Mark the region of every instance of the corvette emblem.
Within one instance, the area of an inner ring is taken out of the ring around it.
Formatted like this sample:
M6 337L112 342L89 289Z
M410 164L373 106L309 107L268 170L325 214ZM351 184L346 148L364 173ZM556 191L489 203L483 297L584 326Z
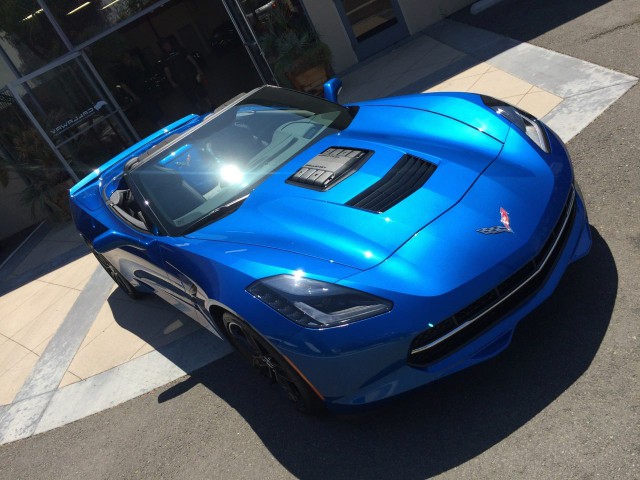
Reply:
M513 233L510 224L509 214L505 209L501 207L500 210L500 214L501 218L500 220L504 227L511 233Z
M482 228L477 230L477 232L487 235L493 234L506 233L513 233L512 228L511 230L509 213L502 207L500 207L500 220L503 226L497 226Z

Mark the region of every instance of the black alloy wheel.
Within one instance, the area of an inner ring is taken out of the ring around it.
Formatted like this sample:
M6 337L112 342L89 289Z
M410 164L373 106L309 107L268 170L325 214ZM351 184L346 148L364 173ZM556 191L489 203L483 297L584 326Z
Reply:
M122 290L132 299L138 299L142 297L142 295L104 256L92 250L92 252L101 265L119 287Z
M277 351L252 328L245 322L225 311L222 318L225 334L230 342L240 354L244 358L252 364L259 372L273 383L277 383L297 410L310 415L317 415L324 411L324 403L305 381Z

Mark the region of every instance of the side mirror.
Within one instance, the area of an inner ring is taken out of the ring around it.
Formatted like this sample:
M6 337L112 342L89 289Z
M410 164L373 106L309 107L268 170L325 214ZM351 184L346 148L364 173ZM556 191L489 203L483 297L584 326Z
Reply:
M325 100L326 99L333 102L338 103L338 96L342 88L342 83L341 79L335 77L325 82L323 87Z

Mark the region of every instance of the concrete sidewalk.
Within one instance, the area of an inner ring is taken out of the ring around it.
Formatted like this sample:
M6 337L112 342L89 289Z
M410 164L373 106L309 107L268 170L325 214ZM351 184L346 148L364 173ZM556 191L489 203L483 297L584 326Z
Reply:
M229 346L168 305L151 296L134 302L119 291L82 244L71 224L52 228L28 253L14 257L0 272L0 365L0 443L8 442L57 427L120 403L165 384L230 352ZM560 54L451 21L445 20L391 50L360 64L343 75L344 89L340 100L345 103L370 98L427 91L467 91L487 94L507 101L542 118L567 142L637 82L636 78Z

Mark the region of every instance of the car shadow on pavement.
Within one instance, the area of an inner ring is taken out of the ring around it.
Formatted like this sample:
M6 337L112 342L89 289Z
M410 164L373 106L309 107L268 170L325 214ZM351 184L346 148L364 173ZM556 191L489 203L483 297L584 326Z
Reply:
M330 415L314 418L298 414L282 399L275 385L270 388L266 379L260 377L236 355L230 355L195 372L187 379L160 392L158 402L169 401L200 383L226 402L245 419L274 457L294 476L306 479L323 478L426 478L451 469L477 456L507 437L532 419L564 392L588 369L598 350L610 322L618 286L617 269L610 249L596 230L592 228L593 246L590 254L569 268L553 296L519 324L510 347L498 357L436 383L361 417L343 418Z
M88 249L84 243L71 241L65 242L57 242L52 246L44 246L43 250L49 248L49 258L42 258L42 255L29 258L33 249L37 247L39 239L34 239L31 245L20 248L16 255L7 262L0 271L0 297L20 288L27 284L55 271L60 270L77 260L81 259L90 253ZM21 267L22 271L14 272ZM24 268L23 262L29 266Z
M531 7L527 0L509 0L500 3L476 15L472 15L469 8L462 8L447 18L445 22L453 21L458 24L457 33L449 32L450 25L441 22L428 27L423 32L449 47L464 52L465 55L460 56L421 76L414 77L417 71L412 69L404 73L402 79L412 79L409 83L393 91L375 92L373 96L391 96L408 95L426 91L484 62L490 61L496 57L526 42L554 29L608 3L607 0L586 0L578 2L559 2L552 0L540 0L535 2L535 7ZM392 46L361 63L366 64L398 48L398 44ZM458 85L450 88L456 90L463 88L467 91L481 93L475 84L467 89ZM519 103L513 95L506 101ZM550 67L540 65L539 73ZM465 30L459 30L460 25L465 25ZM518 73L510 72L515 76L520 78ZM435 53L432 61L437 62ZM481 30L474 30L468 27L475 27ZM357 96L355 100L365 100ZM531 81L524 76L522 80Z
M559 2L555 0L538 0L533 4L527 0L508 0L501 3L476 15L472 15L469 8L464 8L453 14L450 18L463 23L497 32L522 41L527 41L539 36L605 5L610 0L588 0Z

